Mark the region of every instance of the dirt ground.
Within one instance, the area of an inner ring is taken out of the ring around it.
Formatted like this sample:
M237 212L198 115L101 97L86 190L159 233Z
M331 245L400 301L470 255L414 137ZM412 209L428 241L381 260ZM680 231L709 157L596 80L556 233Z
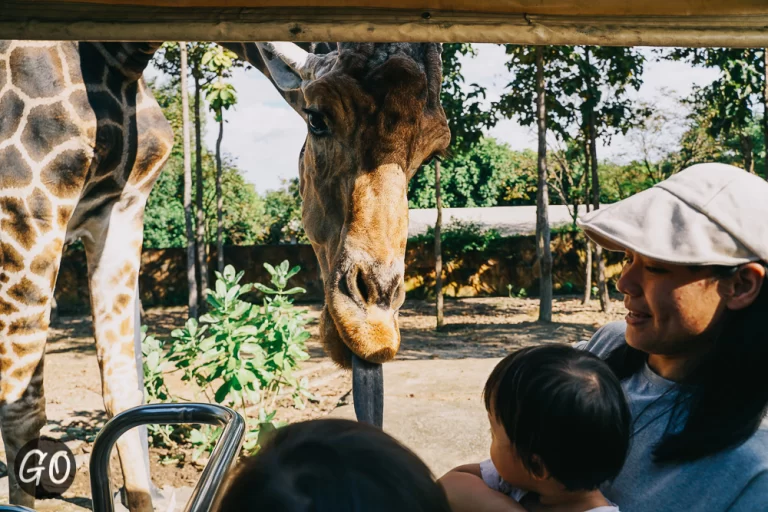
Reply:
M575 297L557 297L554 303L553 322L548 324L537 323L538 303L535 299L499 298L447 299L445 305L445 327L439 332L435 332L434 303L408 300L400 312L402 342L398 360L430 360L429 371L441 372L441 360L501 357L514 348L548 342L573 342L589 338L597 328L609 321L623 318L626 312L619 301L613 301L611 314L600 313L597 300L585 306ZM90 510L88 463L91 443L106 419L101 398L101 387L89 317L61 317L50 333L46 359L46 387L48 424L43 433L67 442L81 466L74 484L64 497L75 510ZM302 365L301 374L309 377L310 389L320 400L316 403L308 403L304 411L295 410L288 399L279 404L278 417L289 422L324 416L348 402L351 392L351 376L338 368L326 357L316 337L320 305L303 306L311 318L310 329L313 335L308 345L311 358ZM190 461L190 452L184 451L170 459L165 451L151 448L151 476L158 487L171 486L175 488L194 486L202 468ZM150 333L161 338L169 337L170 332L185 322L185 308L147 309L144 320ZM7 478L0 478L0 503L7 497ZM112 472L114 485L120 484L117 460L113 457ZM172 382L172 391L183 395L184 389L180 382ZM6 472L3 464L1 477ZM41 511L50 508L38 506Z

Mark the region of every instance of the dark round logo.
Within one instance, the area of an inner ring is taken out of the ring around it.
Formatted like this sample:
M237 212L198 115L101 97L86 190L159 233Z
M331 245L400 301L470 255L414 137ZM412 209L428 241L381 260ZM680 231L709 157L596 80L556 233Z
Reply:
M19 450L14 463L15 473L21 488L28 494L38 499L44 499L59 498L73 483L76 471L76 463L75 458L70 449L62 442L46 437L41 437L26 444Z

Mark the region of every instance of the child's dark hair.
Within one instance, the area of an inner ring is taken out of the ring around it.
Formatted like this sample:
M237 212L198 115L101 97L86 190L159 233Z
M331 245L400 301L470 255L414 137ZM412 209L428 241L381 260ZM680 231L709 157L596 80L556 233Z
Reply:
M242 460L228 478L213 511L230 512L257 510L271 510L287 512L450 512L446 496L426 465L415 454L388 435L375 427L349 420L335 419L323 419L297 423L278 429L256 455Z
M487 380L483 393L486 409L502 426L526 469L534 474L541 475L543 468L569 490L594 490L602 483L616 477L623 466L629 446L631 415L620 382L605 363L593 354L566 345L553 344L521 349L505 357L495 368Z

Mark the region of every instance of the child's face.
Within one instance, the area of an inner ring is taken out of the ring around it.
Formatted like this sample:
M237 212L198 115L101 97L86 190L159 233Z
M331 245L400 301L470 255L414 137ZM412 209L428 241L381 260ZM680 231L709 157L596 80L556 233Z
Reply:
M499 474L506 482L515 487L528 491L534 491L537 487L536 483L539 479L535 478L524 466L516 451L514 444L510 441L503 426L497 420L493 414L489 413L488 416L491 427L492 439L490 453L491 459Z

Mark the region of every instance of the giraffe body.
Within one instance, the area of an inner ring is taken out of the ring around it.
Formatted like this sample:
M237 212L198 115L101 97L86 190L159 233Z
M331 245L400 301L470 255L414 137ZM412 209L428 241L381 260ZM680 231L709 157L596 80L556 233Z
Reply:
M52 296L64 242L82 239L86 250L95 339L106 411L110 416L143 402L137 379L134 346L134 316L143 229L143 210L149 193L172 148L173 134L165 117L140 76L158 45L146 44L0 41L0 244L2 259L0 286L0 420L10 468L18 450L26 442L38 436L46 420L42 370ZM125 434L118 444L131 510L151 510L148 476L143 464L125 464L141 451L138 433ZM23 492L11 470L10 501L31 506L35 499Z

